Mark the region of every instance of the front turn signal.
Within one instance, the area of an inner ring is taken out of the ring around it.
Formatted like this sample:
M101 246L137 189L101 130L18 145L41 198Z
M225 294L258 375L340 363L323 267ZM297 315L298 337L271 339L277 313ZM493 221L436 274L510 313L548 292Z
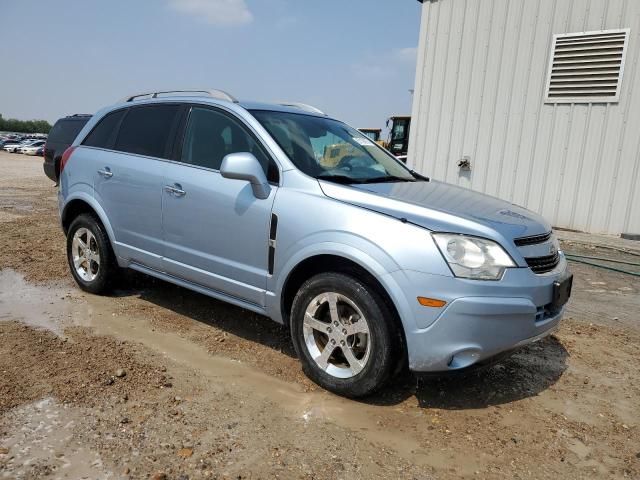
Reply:
M439 308L445 306L447 302L445 301L431 298L423 297L417 297L418 302L423 306L428 307L434 307Z

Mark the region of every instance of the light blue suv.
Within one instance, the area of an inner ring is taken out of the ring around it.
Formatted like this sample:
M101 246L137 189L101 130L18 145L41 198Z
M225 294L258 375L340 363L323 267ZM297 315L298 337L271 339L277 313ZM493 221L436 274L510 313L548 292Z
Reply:
M62 157L59 201L62 226L67 237L67 256L72 274L81 289L98 294L107 290L119 268L130 268L267 316L290 327L293 343L307 375L322 387L352 398L372 393L406 365L415 372L445 372L475 366L551 333L558 326L573 281L549 224L534 213L504 201L424 177L406 167L360 132L308 105L240 102L220 90L157 92L133 96L94 115Z

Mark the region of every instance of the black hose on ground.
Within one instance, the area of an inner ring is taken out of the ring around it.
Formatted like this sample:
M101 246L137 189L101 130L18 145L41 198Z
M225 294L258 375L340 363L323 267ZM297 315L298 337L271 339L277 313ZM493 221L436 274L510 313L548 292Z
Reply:
M612 259L604 257L598 257L581 255L570 253L565 251L565 256L569 256L574 258L594 260L604 261L621 264L636 266L640 267L640 263L621 260Z
M565 256L569 262L570 261L587 265L608 270L617 272L633 276L640 277L640 272L633 272L617 268L599 264L587 261L576 257L570 254L565 254ZM622 263L627 263L625 262L619 262ZM631 264L634 265L639 265L637 264ZM607 260L606 258L602 260Z

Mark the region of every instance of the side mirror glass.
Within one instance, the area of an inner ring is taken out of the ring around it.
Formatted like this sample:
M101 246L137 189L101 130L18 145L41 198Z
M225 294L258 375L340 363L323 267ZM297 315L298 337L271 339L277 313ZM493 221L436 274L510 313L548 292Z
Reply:
M261 165L255 156L248 152L228 154L224 157L220 168L220 172L223 177L230 179L243 180L250 183L255 197L259 199L265 199L269 197L271 189Z

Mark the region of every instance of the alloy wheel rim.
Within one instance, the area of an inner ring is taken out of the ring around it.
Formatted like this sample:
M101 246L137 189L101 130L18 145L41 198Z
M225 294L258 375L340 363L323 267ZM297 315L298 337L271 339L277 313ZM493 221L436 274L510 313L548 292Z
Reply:
M368 322L359 307L352 301L344 295L334 292L327 292L317 296L308 304L303 321L303 334L306 347L317 366L328 374L338 378L350 378L359 374L366 366L370 356L371 348L371 337Z
M98 275L100 267L100 254L97 241L93 233L86 228L80 228L75 233L72 240L72 258L75 270L79 277L88 282L93 281Z

